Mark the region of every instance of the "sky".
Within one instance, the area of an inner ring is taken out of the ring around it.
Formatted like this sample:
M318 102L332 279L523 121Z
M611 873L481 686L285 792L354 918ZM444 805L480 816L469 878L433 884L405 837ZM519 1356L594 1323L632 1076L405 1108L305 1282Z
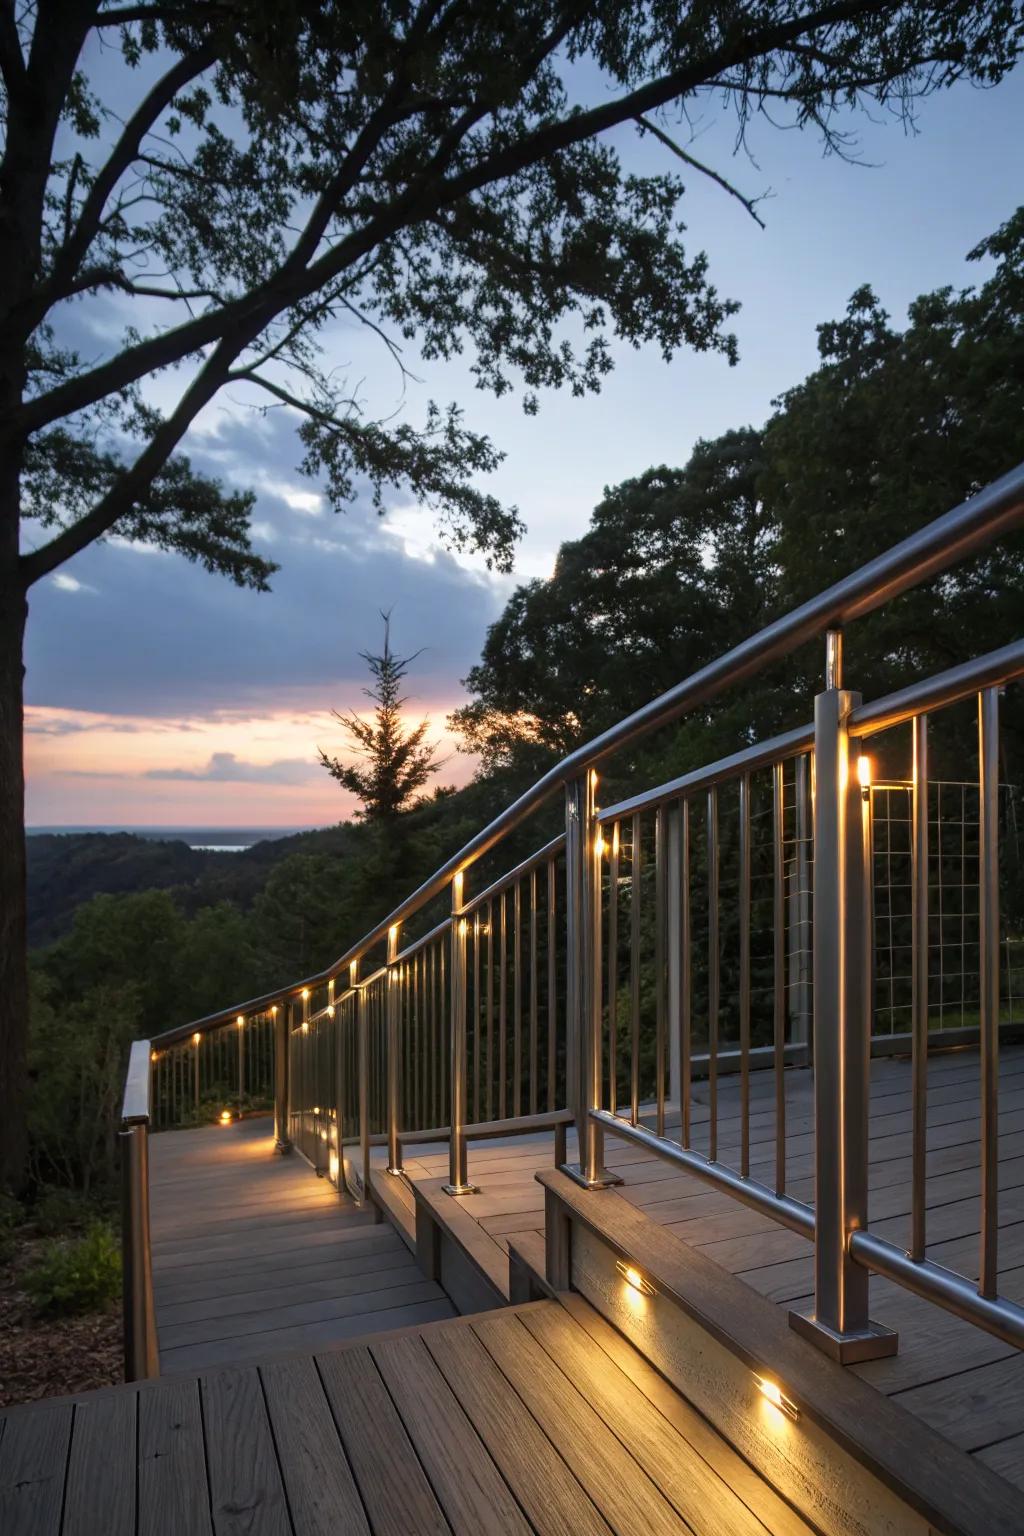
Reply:
M841 314L852 291L867 281L897 321L918 293L983 281L987 268L964 257L1024 200L1020 146L1024 117L1024 69L989 92L961 86L921 104L914 134L892 119L856 117L859 165L826 156L811 134L756 126L748 153L733 158L734 124L711 116L697 123L693 151L761 201L764 231L721 189L688 169L682 210L688 250L706 249L718 291L740 301L737 367L714 355L681 354L667 364L656 350L615 346L616 367L596 397L543 396L539 415L527 418L514 396L499 401L475 389L467 364L409 364L418 379L401 398L395 367L366 333L338 328L329 337L332 363L362 380L373 410L402 409L419 421L429 399L463 405L468 425L488 433L507 456L486 487L519 509L527 528L511 578L488 573L479 560L452 556L440 546L428 512L400 496L381 520L364 495L342 516L330 511L317 485L300 475L293 419L283 410L258 415L239 397L221 397L201 415L185 447L196 466L234 486L257 490L253 543L281 566L269 595L243 591L168 554L113 540L85 551L32 590L27 647L27 825L100 825L198 828L323 826L350 814L353 804L317 763L317 749L343 751L345 740L330 711L361 706L365 669L358 652L378 648L381 610L391 610L394 647L403 654L423 649L409 674L410 720L429 714L444 757L443 782L463 783L474 766L445 734L444 716L467 697L461 684L516 581L548 576L561 541L581 535L604 489L659 463L682 464L697 440L767 418L773 399L816 366L816 326ZM629 168L676 170L679 166L653 139L620 129L614 139ZM76 311L98 346L113 317Z

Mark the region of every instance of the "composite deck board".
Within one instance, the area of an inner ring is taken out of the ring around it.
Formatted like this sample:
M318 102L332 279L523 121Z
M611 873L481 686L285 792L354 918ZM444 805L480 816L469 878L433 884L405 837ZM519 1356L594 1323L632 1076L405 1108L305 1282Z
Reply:
M900 1352L893 1358L851 1368L998 1471L1014 1462L999 1446L1024 1447L1024 1355L889 1282L871 1277L871 1316L901 1332ZM624 1180L619 1192L647 1215L785 1309L808 1310L814 1300L811 1244L698 1178L609 1133L605 1163ZM977 1279L980 1223L979 1076L977 1051L965 1050L929 1057L926 1202L928 1257ZM533 1175L551 1158L552 1138L550 1134L469 1144L469 1174L481 1193L458 1200L493 1245L497 1265L511 1236L544 1232L544 1196ZM873 1059L869 1133L869 1210L873 1230L901 1247L909 1241L911 1170L910 1062L900 1057ZM1002 1294L1024 1303L1024 1046L1003 1044L1000 1054L999 1185L999 1283ZM809 1203L813 1201L813 1075L793 1068L785 1073L787 1193ZM771 1185L775 1174L775 1110L772 1074L751 1074L751 1175ZM740 1133L738 1076L718 1078L718 1159L738 1167ZM409 1147L405 1161L407 1175L427 1193L447 1176L447 1145ZM707 1081L693 1083L692 1145L706 1151L710 1118ZM666 1133L679 1139L679 1112L669 1106ZM569 1158L575 1156L574 1135L569 1131Z
M454 1309L437 1283L425 1279L395 1229L344 1199L299 1156L275 1156L270 1119L256 1117L229 1126L162 1134L151 1140L151 1206L154 1289L162 1371L166 1374L225 1367L264 1359L273 1353L320 1349L366 1332L454 1316Z
M149 1536L405 1536L633 1536L640 1530L677 1536L810 1536L804 1523L641 1356L578 1297L503 1310L500 1314L453 1319L308 1355L81 1395L77 1400L9 1409L0 1417L0 1528L5 1536L66 1536L75 1529L110 1536L123 1529ZM95 1443L104 1423L113 1431L105 1448ZM93 1467L83 1483L79 1472L97 1458L111 1465Z

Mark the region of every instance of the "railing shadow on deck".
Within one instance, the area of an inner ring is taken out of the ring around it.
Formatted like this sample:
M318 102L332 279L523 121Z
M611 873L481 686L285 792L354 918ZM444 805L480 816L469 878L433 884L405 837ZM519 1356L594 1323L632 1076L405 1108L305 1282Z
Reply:
M130 1378L155 1370L145 1167L146 1132L272 1102L278 1150L296 1148L341 1190L368 1201L371 1148L387 1145L389 1172L401 1173L403 1144L447 1139L451 1196L471 1194L466 1146L475 1138L556 1129L556 1161L565 1163L565 1124L576 1123L580 1161L568 1171L588 1189L614 1182L603 1163L606 1134L634 1141L815 1242L815 1311L792 1323L842 1363L894 1351L897 1340L868 1317L868 1272L882 1274L1014 1345L1024 1345L1024 1309L998 1295L998 1049L1013 1015L999 1004L1002 963L1012 999L1013 951L1000 929L999 853L1010 820L999 805L999 691L1024 674L1024 639L865 704L843 678L842 629L995 542L1024 521L1024 465L580 747L548 772L322 973L170 1031L133 1049L125 1103L126 1364ZM598 806L598 767L611 757L824 634L825 684L807 724L612 805ZM981 1051L979 1282L928 1261L925 1187L928 1051L973 1040ZM871 1049L904 1050L912 1058L912 1239L907 1252L871 1232L867 1203L868 1056ZM972 698L977 704L978 777L960 817L960 942L958 1013L948 1005L944 945L929 942L946 876L950 797L928 775L929 718ZM786 1193L785 1071L815 1060L815 1205ZM773 1075L774 1168L756 1178L750 1164L751 1075ZM564 831L495 876L497 853L557 796L564 796ZM728 1161L718 1138L718 1079L727 1071L740 1075L740 1147ZM897 783L876 782L870 745L903 728L911 755ZM906 795L906 846L882 848L885 878L878 878L881 829L891 838L893 788ZM689 1112L697 1076L711 1112L698 1128ZM666 1133L666 1103L681 1108L678 1140Z

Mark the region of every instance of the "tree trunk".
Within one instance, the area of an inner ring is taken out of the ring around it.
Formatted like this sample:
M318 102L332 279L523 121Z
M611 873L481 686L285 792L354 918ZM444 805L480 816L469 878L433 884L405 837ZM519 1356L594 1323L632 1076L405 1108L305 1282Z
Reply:
M0 550L0 1187L18 1192L24 1184L27 1150L26 1093L27 1081L28 981L26 953L26 867L24 821L23 708L23 649L27 604L17 565L17 546L13 551L6 547ZM0 535L5 546L9 543L5 527ZM0 509L0 526L5 521Z

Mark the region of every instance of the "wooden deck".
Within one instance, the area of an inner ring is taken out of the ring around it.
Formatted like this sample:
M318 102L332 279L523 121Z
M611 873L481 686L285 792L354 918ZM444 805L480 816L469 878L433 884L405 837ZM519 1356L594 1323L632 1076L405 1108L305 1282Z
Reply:
M899 1355L850 1369L1004 1477L1024 1489L1024 1354L885 1281L871 1278L872 1316L900 1332ZM810 1244L722 1193L625 1142L608 1137L606 1162L624 1181L620 1193L652 1219L784 1308L810 1309L814 1286ZM978 1272L979 1100L977 1052L968 1050L933 1057L928 1068L928 1257L976 1278ZM550 1136L471 1145L470 1172L481 1193L453 1200L440 1194L447 1172L447 1146L409 1149L406 1172L439 1211L459 1207L449 1218L466 1246L468 1225L476 1226L475 1254L497 1283L506 1278L508 1238L543 1233L545 1204L533 1174L552 1165L552 1144ZM910 1241L910 1062L882 1057L872 1062L870 1166L872 1229L900 1244ZM1024 1302L1024 1047L1002 1051L1000 1110L1000 1290L1011 1299ZM787 1162L790 1194L813 1200L813 1081L809 1071L787 1073ZM774 1115L770 1075L752 1078L751 1173L770 1183L774 1176ZM737 1165L739 1148L738 1080L719 1079L719 1143L721 1160ZM707 1106L694 1105L695 1145L701 1150ZM706 1097L706 1085L697 1084L694 1095Z
M684 1399L578 1297L569 1298L389 1334L325 1352L194 1374L10 1410L0 1420L0 1530L7 1536L368 1536L632 1536L808 1536L810 1529Z
M271 1119L260 1117L223 1127L160 1134L151 1139L151 1227L157 1321L163 1374L195 1370L270 1356L276 1352L319 1349L363 1333L452 1317L455 1310L437 1284L426 1280L395 1228L345 1201L299 1157L274 1155Z

